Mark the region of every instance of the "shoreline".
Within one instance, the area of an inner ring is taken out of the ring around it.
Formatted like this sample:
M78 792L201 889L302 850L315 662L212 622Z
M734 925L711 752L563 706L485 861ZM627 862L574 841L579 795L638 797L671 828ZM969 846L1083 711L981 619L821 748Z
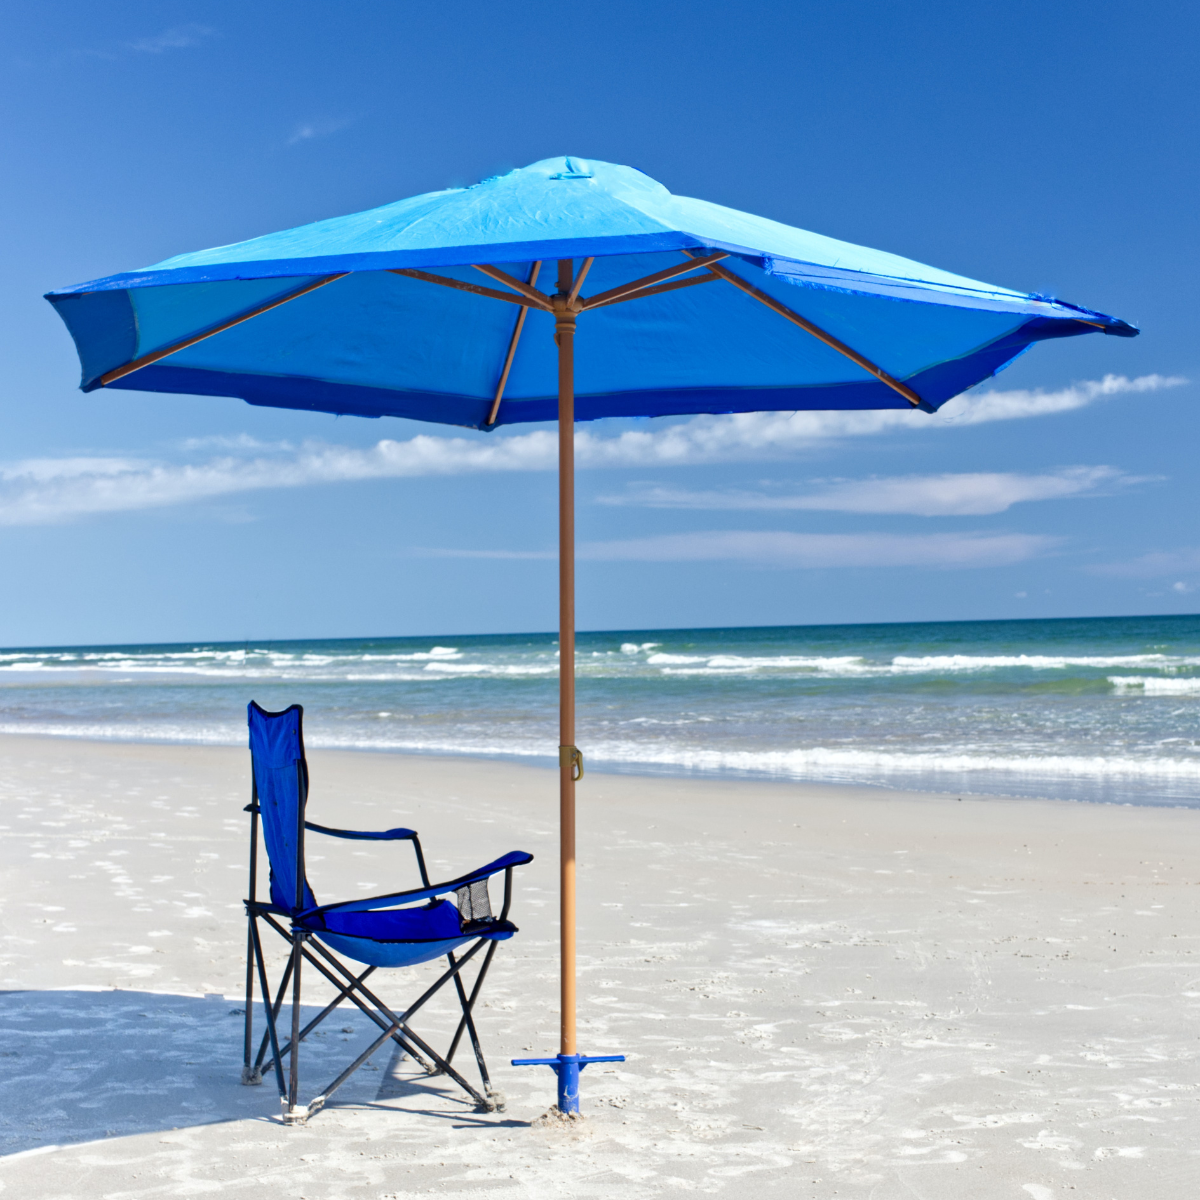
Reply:
M1081 805L1200 810L1200 796L1178 799L1153 793L1136 799L1138 789L1131 783L1109 784L1115 796L1066 796L1037 791L1034 782L1027 791L1007 791L1000 787L949 786L944 777L955 773L950 769L932 770L892 782L813 775L798 775L779 769L750 770L727 766L695 767L680 763L648 760L628 761L589 758L585 767L590 775L737 783L793 785L801 787L867 789L891 794L1002 799L1023 802L1058 802ZM310 752L378 755L405 758L501 764L554 771L557 762L552 755L503 754L484 750L454 752L442 749L323 743L319 737L305 739ZM53 732L16 732L0 730L0 744L9 739L119 746L145 746L239 750L246 746L232 741L141 738ZM1072 782L1081 791L1079 780L1063 780L1062 791ZM1095 780L1087 779L1094 793L1101 790ZM1005 772L996 768L985 768L993 774L1003 776ZM969 784L985 781L965 780Z

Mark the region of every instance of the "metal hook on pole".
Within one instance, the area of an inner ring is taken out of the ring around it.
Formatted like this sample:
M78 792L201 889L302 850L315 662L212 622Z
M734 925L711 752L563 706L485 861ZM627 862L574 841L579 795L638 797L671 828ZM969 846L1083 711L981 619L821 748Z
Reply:
M584 777L583 755L581 751L573 745L559 745L559 760L560 768L570 768L573 781L577 782Z

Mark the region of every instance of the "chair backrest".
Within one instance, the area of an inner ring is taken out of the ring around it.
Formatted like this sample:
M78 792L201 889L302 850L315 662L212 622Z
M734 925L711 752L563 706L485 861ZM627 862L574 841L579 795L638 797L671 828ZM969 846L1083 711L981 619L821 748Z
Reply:
M251 752L255 796L261 818L263 837L270 865L270 889L272 902L290 913L316 905L306 879L303 860L303 829L308 788L308 775L303 743L301 706L294 705L279 713L268 712L252 701L248 706L249 743Z

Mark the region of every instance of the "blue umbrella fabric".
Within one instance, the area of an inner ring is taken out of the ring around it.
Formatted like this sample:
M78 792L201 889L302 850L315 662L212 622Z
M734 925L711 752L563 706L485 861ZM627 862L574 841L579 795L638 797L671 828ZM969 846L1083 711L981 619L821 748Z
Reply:
M578 1113L580 1070L596 1058L577 1053L575 1008L575 787L584 770L575 736L574 421L771 410L920 408L928 412L999 370L1037 341L1094 332L1133 337L1138 331L1121 320L1052 299L1004 289L695 199L678 197L633 168L568 157L543 161L477 185L419 196L374 210L167 260L152 267L49 293L79 348L85 391L108 388L240 397L253 404L343 414L404 417L476 428L557 419L559 450L560 1052L552 1058L513 1061L550 1064L558 1075L558 1108Z
M631 167L560 156L475 185L420 195L372 210L172 258L147 268L51 292L47 297L68 326L82 360L84 391L107 387L243 398L252 404L367 416L394 416L479 428L557 418L557 366L549 308L496 275L528 284L533 262L591 259L575 357L576 420L775 410L919 407L928 411L992 375L1037 341L1094 332L1133 337L1138 331L1121 320L1046 297L1009 290L668 191ZM652 282L613 300L613 290L648 276ZM688 268L687 254L719 260Z

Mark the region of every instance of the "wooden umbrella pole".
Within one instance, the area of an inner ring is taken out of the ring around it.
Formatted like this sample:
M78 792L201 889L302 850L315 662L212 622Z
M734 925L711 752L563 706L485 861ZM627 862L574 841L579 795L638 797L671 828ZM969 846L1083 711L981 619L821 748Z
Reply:
M577 313L584 307L577 292L592 260L585 259L578 277L574 276L573 259L558 262L558 291L550 299L555 318L555 338L558 352L559 506L560 808L560 1052L555 1058L513 1059L513 1065L550 1065L557 1075L558 1111L570 1118L579 1114L579 1070L593 1062L625 1062L624 1055L587 1056L578 1054L576 1031L576 782L583 777L583 759L575 744L575 605L574 456L574 339Z
M561 946L560 1055L576 1055L576 905L575 782L582 768L575 742L575 671L574 378L573 345L576 317L570 295L573 284L573 260L560 260L558 270L558 295L554 297L558 354L559 513L560 793L560 932Z

